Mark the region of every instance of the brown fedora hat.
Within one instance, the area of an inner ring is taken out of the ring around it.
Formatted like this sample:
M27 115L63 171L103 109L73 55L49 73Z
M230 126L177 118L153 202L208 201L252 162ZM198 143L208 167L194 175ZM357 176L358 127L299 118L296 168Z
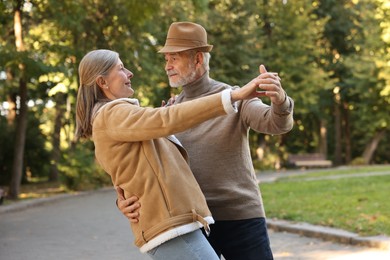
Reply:
M162 53L180 52L193 49L198 49L205 52L210 52L214 45L207 44L207 33L205 29L201 25L189 22L175 22L170 25L167 36L166 42L164 47L157 52Z

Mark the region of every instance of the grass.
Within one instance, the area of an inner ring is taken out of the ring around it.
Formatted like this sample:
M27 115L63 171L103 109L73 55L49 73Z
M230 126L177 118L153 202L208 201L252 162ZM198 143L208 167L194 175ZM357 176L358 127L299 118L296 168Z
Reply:
M268 218L274 218L300 222L305 222L317 225L329 226L346 230L365 236L384 235L390 236L390 202L389 198L390 192L390 175L376 176L366 176L346 178L342 178L333 180L323 180L305 181L301 178L306 178L316 176L318 177L326 175L344 175L348 177L348 174L357 172L364 173L376 171L388 171L390 174L390 166L385 167L368 167L357 169L350 169L322 171L315 173L303 174L299 177L284 178L274 183L265 183L261 184L262 194Z

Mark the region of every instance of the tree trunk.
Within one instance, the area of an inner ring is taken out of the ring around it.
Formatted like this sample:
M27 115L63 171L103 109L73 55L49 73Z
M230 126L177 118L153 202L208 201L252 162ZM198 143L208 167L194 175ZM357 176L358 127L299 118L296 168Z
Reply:
M344 103L343 111L344 113L344 128L343 126L344 131L345 151L345 163L348 164L350 163L352 159L351 137L349 114L348 104L346 103Z
M368 164L372 161L372 158L379 143L381 139L385 136L386 130L387 129L383 129L381 130L376 132L372 139L371 140L366 146L362 156L364 160L365 163Z
M24 154L26 134L27 124L27 83L25 79L25 64L19 64L20 74L19 85L19 89L20 105L19 112L16 119L16 124L15 146L13 159L12 174L11 181L8 194L11 199L17 199L19 195L21 182L23 171ZM24 51L24 47L22 33L21 11L22 5L24 1L18 0L16 3L14 14L14 22L15 40L15 44L17 51Z
M7 102L9 105L7 116L7 121L8 125L14 125L14 124L16 120L16 98L14 94L13 93L9 93L11 94L7 95ZM10 69L8 67L6 70L7 79L6 80L6 84L10 84L11 86L11 83L14 79L13 75Z
M15 146L13 160L12 172L12 176L10 185L9 190L9 198L13 199L17 199L19 195L21 182L23 171L24 152L27 124L27 103L26 105L27 97L27 85L25 81L21 78L19 87L20 91L20 107L16 122L17 122L15 140Z
M338 92L335 96L334 112L335 120L335 145L334 160L334 164L337 165L341 165L342 161L342 157L341 140L341 121L340 102L340 95Z
M8 108L7 121L8 125L14 125L14 124L16 120L16 103L14 99L11 95L7 95L7 102L9 106Z
M328 151L327 146L327 135L326 120L322 119L320 119L320 139L319 152L327 156Z
M63 100L65 96L63 93L57 93L55 96L56 101L56 105L55 107L56 109L54 129L52 140L52 144L53 148L51 155L51 161L50 168L49 181L58 181L59 177L58 164L60 160L61 154L60 144L60 140L62 125L62 119L65 113L64 102Z

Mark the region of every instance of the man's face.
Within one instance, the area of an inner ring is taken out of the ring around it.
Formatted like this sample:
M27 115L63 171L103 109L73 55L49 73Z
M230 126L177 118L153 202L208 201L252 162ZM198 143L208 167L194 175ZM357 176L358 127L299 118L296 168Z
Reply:
M166 66L165 64L165 69L168 76L170 86L176 88L182 86L188 85L190 83L194 82L197 78L196 61L195 57L190 57L189 53L184 51L179 53L166 53L165 56Z

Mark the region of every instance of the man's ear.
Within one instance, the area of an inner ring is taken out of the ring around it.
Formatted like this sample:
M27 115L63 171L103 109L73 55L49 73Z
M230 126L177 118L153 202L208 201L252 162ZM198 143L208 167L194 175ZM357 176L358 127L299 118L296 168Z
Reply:
M203 56L201 52L197 52L195 57L196 59L196 64L199 65L197 64L202 65L203 63Z
M99 76L96 80L97 85L101 88L103 89L104 87L105 89L107 84L106 81L103 77L104 76Z

